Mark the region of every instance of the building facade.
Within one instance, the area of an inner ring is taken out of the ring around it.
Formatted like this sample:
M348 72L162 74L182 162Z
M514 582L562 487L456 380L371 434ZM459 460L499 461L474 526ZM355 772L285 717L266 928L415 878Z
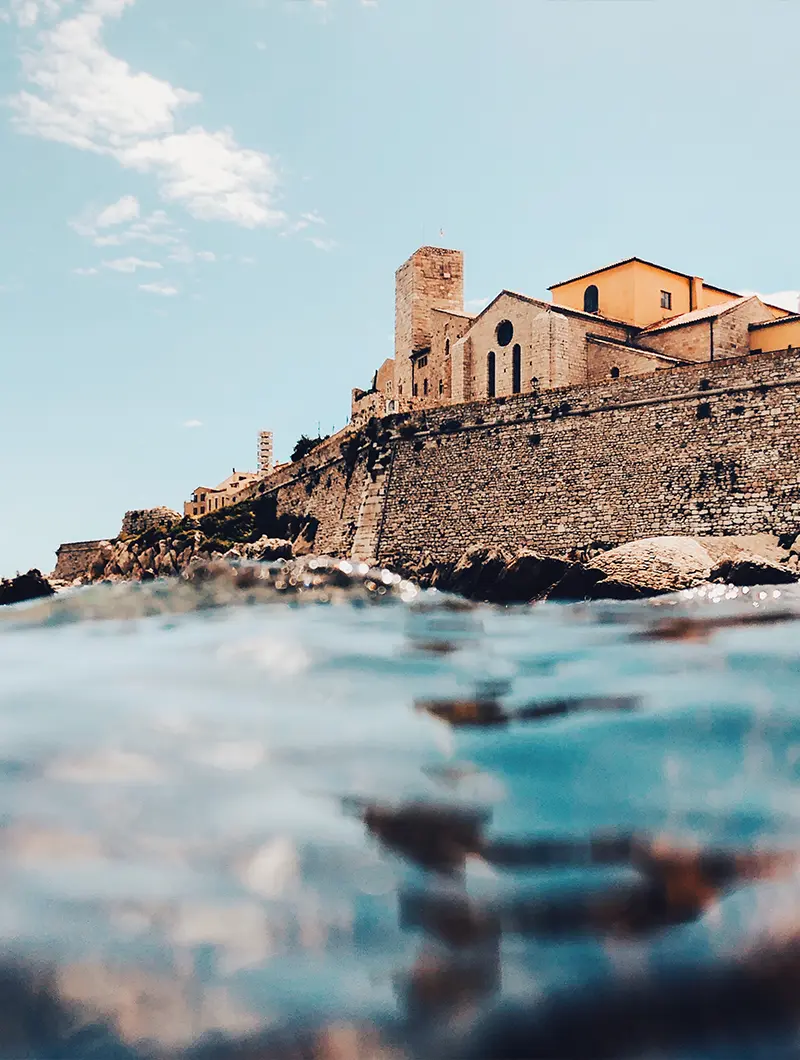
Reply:
M600 383L696 363L800 347L800 314L707 283L702 279L634 257L551 286L551 302L504 290L480 314L466 312L463 302L463 256L459 251L423 246L396 272L395 356L381 364L368 391L353 390L351 414L355 426L371 418L569 386Z
M239 503L250 486L262 476L252 472L237 472L234 468L232 474L216 487L198 486L193 492L190 500L184 503L184 515L198 518L228 506Z

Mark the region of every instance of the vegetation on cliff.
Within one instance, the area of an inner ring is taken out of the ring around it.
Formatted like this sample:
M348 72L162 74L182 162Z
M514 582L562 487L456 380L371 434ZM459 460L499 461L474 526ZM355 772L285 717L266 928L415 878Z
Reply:
M298 462L320 444L328 439L329 435L312 438L302 434L295 445L291 455L291 462Z

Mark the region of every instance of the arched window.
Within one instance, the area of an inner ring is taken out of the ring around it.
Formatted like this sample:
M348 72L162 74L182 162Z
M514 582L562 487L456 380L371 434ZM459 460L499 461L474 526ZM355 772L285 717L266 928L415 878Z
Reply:
M488 353L487 362L487 394L490 398L495 396L496 389L495 374L495 363L496 359L494 351Z
M599 292L596 285L589 285L584 292L584 311L588 313L599 313Z
M521 390L521 348L519 344L513 346L512 357L512 392L517 395Z
M450 341L449 337L447 337L445 343L445 357L448 357L450 354Z
M617 379L620 375L620 369L615 366L611 368L610 373L612 379Z

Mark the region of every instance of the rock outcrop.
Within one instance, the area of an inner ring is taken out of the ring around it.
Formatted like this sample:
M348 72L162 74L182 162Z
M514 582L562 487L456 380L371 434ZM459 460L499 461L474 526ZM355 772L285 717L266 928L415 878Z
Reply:
M547 593L548 599L569 600L604 598L626 600L678 591L696 586L710 580L715 561L707 549L692 538L667 536L636 541L614 548L595 557L587 564L574 563Z
M0 580L0 605L10 605L54 595L55 591L38 569L32 569L25 574L19 575L12 579Z
M511 557L487 546L472 547L454 564L437 564L427 552L407 573L425 586L453 592L475 600L505 604L525 603L538 600L571 601L605 599L630 600L685 590L713 581L738 586L787 584L798 580L798 567L791 563L791 555L778 547L776 538L757 543L752 539L666 536L639 540L615 547L597 543L571 552L566 557L549 557L526 551Z
M126 513L121 536L114 541L91 542L91 549L86 550L86 565L76 573L72 568L69 577L60 577L67 584L87 584L98 581L143 580L177 575L188 568L191 563L212 561L216 559L269 561L313 553L317 522L311 517L277 513L274 497L259 497L220 510L197 520L182 518L169 509L153 509L143 512ZM143 532L136 534L125 532L138 525L137 520L150 524Z

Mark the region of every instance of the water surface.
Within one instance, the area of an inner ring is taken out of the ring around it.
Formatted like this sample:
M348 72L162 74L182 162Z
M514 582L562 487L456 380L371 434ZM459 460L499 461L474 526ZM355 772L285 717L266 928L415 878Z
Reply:
M501 1055L750 1057L795 1055L796 1023L793 954L800 918L795 860L800 832L800 597L796 589L709 590L648 603L491 608L416 591L395 577L325 569L302 584L252 591L234 586L103 586L4 612L0 624L0 800L3 886L0 919L6 996L31 1009L25 1021L0 1018L0 1056L323 1056L327 1058Z

